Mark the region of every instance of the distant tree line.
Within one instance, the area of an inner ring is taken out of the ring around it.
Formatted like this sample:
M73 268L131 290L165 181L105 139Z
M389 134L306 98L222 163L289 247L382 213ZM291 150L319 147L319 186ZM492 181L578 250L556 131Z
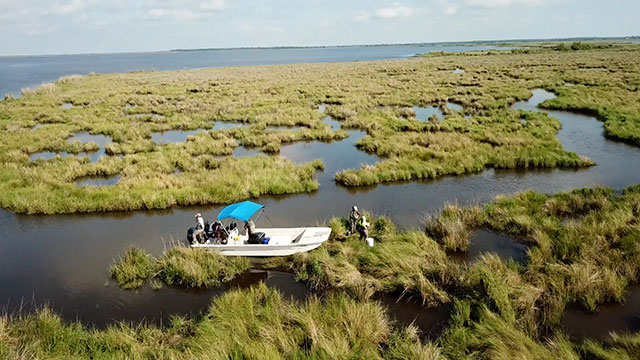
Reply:
M586 43L577 41L579 42L574 42L569 45L566 43L561 43L553 47L554 50L559 51L574 51L585 50L596 49L613 48L613 43L598 44Z

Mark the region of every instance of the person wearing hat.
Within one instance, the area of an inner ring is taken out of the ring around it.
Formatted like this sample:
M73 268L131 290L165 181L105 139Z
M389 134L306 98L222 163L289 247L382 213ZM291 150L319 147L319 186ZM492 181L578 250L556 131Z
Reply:
M351 234L355 233L357 225L361 215L358 210L357 206L353 206L351 210L349 220L350 218L350 225L349 234Z
M195 216L196 220L196 225L195 230L193 234L193 238L195 242L196 241L204 242L204 226L205 228L204 220L201 214L197 213ZM199 240L200 237L202 237L202 241Z

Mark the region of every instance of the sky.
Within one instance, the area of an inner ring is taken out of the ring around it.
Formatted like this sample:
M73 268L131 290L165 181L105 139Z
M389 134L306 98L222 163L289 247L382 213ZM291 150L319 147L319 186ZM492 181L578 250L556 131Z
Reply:
M21 55L156 51L183 48L204 48L260 46L311 46L455 41L640 35L640 1L634 0L416 0L392 1L316 0L299 1L287 0L131 0L0 0L0 55Z

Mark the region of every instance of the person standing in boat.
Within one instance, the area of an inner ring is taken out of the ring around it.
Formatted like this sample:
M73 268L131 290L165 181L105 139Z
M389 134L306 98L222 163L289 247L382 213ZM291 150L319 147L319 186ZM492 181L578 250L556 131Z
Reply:
M252 219L248 219L245 223L244 225L244 229L246 229L246 235L249 237L253 234L255 233L255 225Z
M198 241L202 242L203 241L199 241L200 237L204 237L205 226L203 216L199 213L198 212L195 216L196 220L196 226L193 235L194 242Z
M354 205L351 210L349 218L350 222L350 225L349 234L351 234L355 233L361 214L359 212L357 206Z

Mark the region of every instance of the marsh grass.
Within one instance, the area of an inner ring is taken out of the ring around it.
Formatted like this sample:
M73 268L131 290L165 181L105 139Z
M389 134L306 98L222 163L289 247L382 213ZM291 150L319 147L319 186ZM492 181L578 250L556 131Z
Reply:
M222 283L232 280L237 275L243 272L249 268L249 261L245 258L231 258L223 256L213 252L205 251L200 251L186 247L173 247L157 258L155 266L156 272L155 276L169 285L174 285L190 287L207 287L218 286Z
M466 251L469 244L469 239L472 229L480 226L484 221L484 213L480 208L476 207L463 208L450 204L445 206L439 214L428 214L423 221L426 233L441 244L446 251Z
M140 288L152 272L152 256L148 254L138 247L130 246L125 250L125 254L116 262L110 267L110 271L111 275L122 288L129 289Z
M378 292L416 297L429 307L454 300L466 306L457 305L453 318L466 316L443 337L453 339L451 344L444 343L445 352L453 358L465 358L475 353L484 354L481 358L511 358L519 354L524 358L548 358L562 353L577 359L585 350L567 339L558 329L566 307L571 304L589 312L596 311L603 303L623 301L627 286L638 281L640 274L640 226L636 220L640 212L640 187L636 186L617 194L610 189L600 187L550 195L528 192L510 196L499 196L484 206L461 207L449 204L441 212L427 216L424 233L413 230L397 230L385 217L371 217L383 224L378 231L373 225L371 232L377 244L371 249L354 237L346 235L347 219L333 219L330 224L333 231L331 239L316 251L294 256L293 269L300 280L306 281L314 289L340 291L357 298L367 298ZM526 262L522 264L504 260L495 254L483 254L471 264L459 266L446 256L446 250L464 251L468 243L468 234L480 227L509 235L518 241L529 243ZM460 354L453 348L456 341L463 341ZM522 347L508 348L511 342L518 342Z
M483 207L448 206L430 220L434 236L451 234L450 225L457 231L480 226L526 239L532 243L526 264L505 261L495 254L483 254L472 264L460 266L450 261L445 252L446 243L434 240L422 231L397 229L389 218L366 214L371 220L371 235L376 238L376 245L370 249L354 235L347 236L347 219L332 219L330 225L333 231L330 240L316 250L272 263L276 267L290 263L297 277L323 293L304 302L287 301L278 291L270 289L263 283L246 290L232 290L215 299L205 316L194 319L175 318L165 330L146 325L117 324L105 330L93 330L76 323L66 324L50 310L45 308L32 315L0 317L0 355L11 358L110 358L300 358L325 359L348 358L389 359L423 358L428 359L636 359L640 354L638 334L612 334L603 341L572 342L560 329L560 320L567 304L574 304L593 312L602 303L623 300L626 288L640 276L640 225L636 220L640 212L640 186L633 186L618 194L607 188L582 189L551 195L527 192L511 196L500 196ZM159 257L150 257L137 248L129 248L112 272L122 271L127 279L139 282L150 264L156 280L186 286L207 286L227 280L248 267L244 259L233 260L186 248L170 249ZM435 343L422 341L415 326L404 327L392 322L381 305L368 299L377 292L416 297L429 306L453 301L453 311L447 328Z
M401 296L417 297L426 304L434 305L450 301L450 297L444 289L456 274L456 265L448 262L446 254L437 243L418 231L398 231L388 218L367 216L371 221L370 235L376 239L376 244L372 249L359 239L357 234L346 236L346 220L335 218L331 220L332 238L320 248L312 252L294 255L292 267L299 279L305 281L315 290L339 289L357 298L367 299L377 292L395 293Z
M434 344L421 342L414 327L393 327L382 306L377 303L356 301L343 295L331 295L322 300L314 298L303 304L287 301L277 292L262 284L251 289L230 291L215 299L206 315L198 319L172 318L170 325L162 329L150 325L117 323L104 330L87 328L78 323L66 324L48 308L42 308L32 315L5 315L0 318L0 356L8 358L70 358L87 359L104 358L159 359L275 359L279 358L298 359L440 359L440 349Z
M452 320L447 330L436 343L421 341L415 327L395 326L379 303L367 301L359 301L340 294L331 294L323 299L313 298L303 304L284 299L278 292L262 284L246 290L232 290L213 300L206 315L193 320L178 316L172 317L170 324L162 329L151 325L116 323L103 330L86 327L76 322L66 323L48 307L44 307L29 315L7 314L0 316L0 357L10 359L59 359L63 358L86 359L120 358L137 359L419 359L635 359L640 351L637 334L613 334L606 340L575 343L561 333L553 333L541 339L525 332L484 305L474 305L468 301L456 301Z
M133 289L140 288L147 279L151 287L155 290L162 288L162 282L172 286L195 287L214 287L231 280L249 268L249 261L245 258L234 258L226 257L216 253L178 245L170 248L157 257L153 256L134 246L127 248L124 255L111 266L110 272L115 281L124 289Z
M559 94L557 98L542 104L548 108L588 111L603 121L607 136L638 143L640 131L638 84L632 80L639 73L638 46L622 45L616 47L564 52L541 47L530 53L503 51L444 54L401 60L351 63L305 64L98 75L61 79L0 103L0 140L0 206L21 213L61 213L165 208L177 205L214 204L233 202L254 196L315 191L319 187L313 178L317 165L305 164L297 165L277 156L259 156L237 159L229 157L237 146L253 147L276 155L284 143L312 140L326 141L344 139L347 131L334 131L321 120L328 115L339 121L342 129L360 129L368 134L356 144L359 149L379 155L380 163L359 169L347 169L334 176L343 185L355 186L479 172L486 168L525 168L584 167L594 163L564 150L556 138L561 123L543 114L510 110L511 103L528 98L531 89L541 87ZM105 149L108 156L94 164L75 157L30 162L27 155L42 151L77 153L93 149L91 144L70 144L63 140L80 130L113 138ZM181 143L158 146L150 140L154 131L209 129L218 121L241 123L247 127L203 132ZM411 107L449 102L461 104L471 120L456 112L448 112L443 122L431 123L411 120ZM120 183L112 189L76 189L72 179L96 172L123 173ZM263 131L268 126L297 126L297 130ZM169 174L178 163L183 172L179 178ZM65 101L79 106L65 110L58 108ZM438 71L464 67L465 74ZM36 124L51 124L45 129L30 131ZM317 112L318 104L326 104L325 114ZM134 117L129 114L155 114L160 116ZM136 104L137 108L123 110L126 104ZM227 156L224 161L211 161L218 156Z

